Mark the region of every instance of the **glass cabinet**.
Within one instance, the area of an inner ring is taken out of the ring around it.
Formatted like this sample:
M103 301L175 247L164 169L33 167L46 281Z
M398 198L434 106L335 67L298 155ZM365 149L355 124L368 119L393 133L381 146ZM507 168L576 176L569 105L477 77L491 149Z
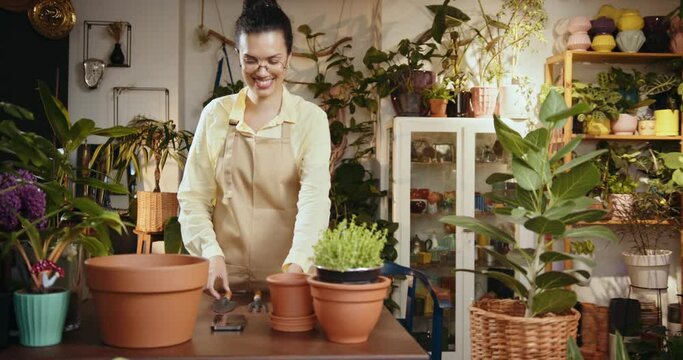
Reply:
M490 192L502 194L515 189L515 183L509 182L495 188L485 182L490 173L509 172L511 156L505 152L496 137L492 118L448 118L396 117L392 126L391 179L391 203L392 221L400 223L396 234L398 241L398 263L425 272L440 298L449 298L455 307L444 314L443 344L443 359L469 359L469 304L483 296L509 297L513 295L501 284L479 275L454 269L467 269L472 270L486 268L512 274L511 270L498 266L492 256L487 256L486 250L476 250L475 243L488 249L502 253L508 250L506 245L494 239L442 224L439 219L447 215L473 216L492 223L517 237L524 236L513 224L500 221L492 214L496 204L483 194ZM413 336L430 352L432 302L425 289L418 288L413 323ZM405 304L408 282L403 281L396 294L401 298L399 304ZM508 125L523 133L527 123L506 121Z

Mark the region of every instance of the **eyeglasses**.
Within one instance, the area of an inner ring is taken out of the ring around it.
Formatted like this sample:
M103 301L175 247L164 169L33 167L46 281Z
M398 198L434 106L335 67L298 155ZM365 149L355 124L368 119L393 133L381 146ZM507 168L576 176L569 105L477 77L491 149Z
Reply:
M271 57L264 60L256 57L245 57L241 59L243 64L244 70L248 73L254 73L260 70L261 67L265 67L266 71L270 73L277 72L282 72L286 67L286 65L276 57ZM265 64L261 65L263 61Z

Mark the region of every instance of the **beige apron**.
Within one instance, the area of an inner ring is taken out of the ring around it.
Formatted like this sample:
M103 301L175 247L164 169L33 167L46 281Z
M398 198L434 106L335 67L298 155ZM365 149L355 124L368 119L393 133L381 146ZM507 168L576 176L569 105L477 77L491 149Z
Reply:
M286 122L281 123L281 138L266 138L240 132L236 130L235 121L231 120L229 129L217 166L216 178L219 183L216 204L213 215L213 222L217 240L223 251L228 271L231 290L235 291L265 287L265 277L271 274L281 272L281 267L291 247L300 185L298 172L292 149L290 136L293 124Z

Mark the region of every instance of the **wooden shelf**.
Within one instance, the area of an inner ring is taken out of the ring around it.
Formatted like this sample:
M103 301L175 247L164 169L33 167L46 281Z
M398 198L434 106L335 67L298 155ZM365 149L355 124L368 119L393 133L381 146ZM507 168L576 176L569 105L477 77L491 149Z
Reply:
M675 59L683 57L681 54L669 53L639 53L603 52L572 50L547 58L546 64L559 64L565 62L569 57L572 62L580 62L602 64L645 64L655 62Z
M623 140L642 141L646 140L659 141L679 141L683 140L683 136L665 136L643 135L615 135L611 134L607 135L594 135L576 134L572 134L572 137L576 137L578 135L583 135L583 140Z
M620 219L611 219L607 220L598 221L590 223L582 222L577 223L576 225L622 225L626 223ZM653 225L671 226L675 224L673 224L667 221L653 220L641 220L638 224Z

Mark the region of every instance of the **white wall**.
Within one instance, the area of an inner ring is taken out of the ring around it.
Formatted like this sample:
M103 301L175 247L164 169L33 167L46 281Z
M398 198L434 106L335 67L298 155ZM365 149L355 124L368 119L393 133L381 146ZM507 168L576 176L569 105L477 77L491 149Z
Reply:
M200 21L200 0L151 0L139 1L73 0L80 25L72 31L70 40L69 109L73 118L87 117L95 120L99 126L113 126L112 88L116 86L157 86L169 88L171 97L170 117L178 122L182 128L194 131L201 109L201 103L209 96L215 75L217 43L214 39L205 50L197 47L194 38L194 31ZM328 33L321 43L328 44L346 35L353 36L353 54L359 67L365 50L377 40L371 30L375 1L359 0L280 0L281 5L292 19L294 28L302 24L309 24L314 30ZM81 69L83 34L82 20L124 20L132 23L133 31L132 67L107 69L104 79L97 90L88 90L83 83ZM536 90L543 81L543 66L545 58L553 53L553 27L560 18L577 15L594 15L604 2L596 0L545 0L549 16L545 34L547 43L534 42L529 50L520 56L518 74L530 76ZM431 25L431 15L423 5L442 3L437 0L383 0L381 4L381 49L391 49L402 38L414 38ZM590 289L581 289L581 299L605 305L610 297L625 296L625 282L623 264L618 256L623 245L600 250L597 274ZM218 12L214 1L205 1L204 25L232 37L234 23L241 10L241 0L217 0ZM660 15L669 12L678 2L674 0L648 1L646 7L641 0L621 0L611 2L621 7L638 8L643 15ZM289 80L299 81L310 79L313 73L310 60L295 59ZM381 110L381 130L378 135L381 144L387 144L387 129L394 114L388 101L384 101ZM478 12L476 0L461 0L451 3L475 18ZM295 34L294 51L303 51L307 49L302 35ZM237 59L232 49L229 49L234 76L240 77ZM494 12L501 0L485 0L484 5L487 12ZM674 301L679 281L673 278L670 282L669 299ZM388 185L388 173L386 167L379 170L384 190ZM310 94L302 86L289 86L293 91L310 98ZM380 147L377 157L386 162L388 158L387 147ZM678 256L675 252L671 275L679 274ZM677 249L678 239L670 239L668 248ZM219 11L222 19L222 31L218 16Z

